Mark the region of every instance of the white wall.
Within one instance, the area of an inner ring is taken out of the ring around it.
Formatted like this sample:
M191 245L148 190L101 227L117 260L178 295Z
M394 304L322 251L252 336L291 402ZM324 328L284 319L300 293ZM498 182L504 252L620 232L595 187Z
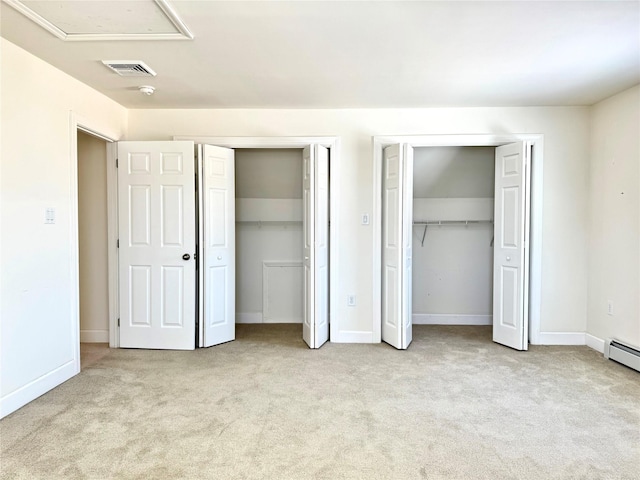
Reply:
M592 107L591 138L590 224L590 249L587 333L594 337L594 347L601 347L600 341L611 337L640 346L640 119L640 85L598 103ZM613 303L613 315L607 315L607 301Z
M413 229L413 266L412 270L413 290L413 323L490 324L492 319L493 223L480 223L465 225L428 226L416 225ZM493 213L495 147L432 147L414 149L414 221L455 220L492 220Z
M332 318L338 341L348 338L366 342L372 339L373 297L380 294L373 291L373 228L360 223L362 213L371 213L373 208L373 168L372 135L515 133L542 133L545 137L543 228L543 239L541 327L543 332L584 332L586 328L587 272L589 107L530 107L526 108L449 108L415 109L274 110L269 109L129 110L129 138L144 140L166 140L175 135L234 136L341 136L341 160L336 172L331 172L332 180L338 175L339 188L331 194L339 196L340 212L334 212L332 228L338 227L339 265L336 305L336 318ZM357 294L357 307L347 307L347 294Z
M107 229L107 204L106 141L88 134L78 131L77 147L78 151L78 211L80 306L80 342L96 342L109 343L108 305Z
M235 155L236 201L236 316L238 323L286 322L302 323L303 273L302 269L303 247L302 218L302 149L236 149Z
M5 40L1 39L1 79L2 85L0 114L2 135L1 160L2 175L0 192L2 225L0 253L2 260L0 276L1 316L0 347L0 415L5 415L75 374L79 366L77 304L75 289L74 252L71 246L76 235L73 218L75 169L70 160L75 149L72 139L70 112L75 112L97 130L115 138L123 137L127 124L127 110L102 95ZM44 225L45 209L56 208L56 224Z

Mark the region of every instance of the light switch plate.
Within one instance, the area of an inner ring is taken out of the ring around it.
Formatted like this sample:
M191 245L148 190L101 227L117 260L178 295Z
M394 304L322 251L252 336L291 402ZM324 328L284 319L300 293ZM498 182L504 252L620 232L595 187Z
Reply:
M55 208L50 207L46 209L45 214L45 224L55 224Z

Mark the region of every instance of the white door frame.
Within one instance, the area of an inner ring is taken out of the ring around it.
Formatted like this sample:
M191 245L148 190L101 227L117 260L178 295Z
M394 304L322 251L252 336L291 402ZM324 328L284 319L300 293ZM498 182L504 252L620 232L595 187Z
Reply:
M173 140L190 140L197 144L208 144L235 149L283 149L294 148L301 149L312 144L318 144L328 148L330 152L329 165L330 172L329 185L330 205L329 220L330 224L329 251L329 297L330 309L329 313L330 325L330 336L329 341L339 340L339 331L336 321L336 305L339 270L338 221L340 217L340 204L338 196L339 191L340 143L340 138L336 136L322 137L277 137L191 136L179 135L173 137Z
M447 135L409 135L373 136L374 186L374 214L372 220L374 231L373 288L374 288L373 303L374 322L373 327L373 342L381 342L381 306L382 232L382 175L383 149L390 144L405 143L415 148L425 147L466 146L498 146L519 141L532 142L533 152L531 160L531 195L530 240L529 327L529 340L531 344L540 344L540 316L542 271L543 173L544 136L540 134L451 134Z
M78 204L78 154L77 150L78 130L99 138L107 142L106 168L107 182L107 247L108 251L107 266L108 270L109 340L109 346L116 349L119 345L119 339L117 325L117 320L119 308L118 301L118 271L117 238L118 234L117 221L117 175L116 166L118 134L113 132L106 132L102 126L71 111L70 118L70 186L71 207L70 209L71 249L70 269L73 288L71 290L71 308L76 328L74 343L76 345L77 371L80 372L80 319L79 300L80 296L79 275L79 240L78 227L79 223Z

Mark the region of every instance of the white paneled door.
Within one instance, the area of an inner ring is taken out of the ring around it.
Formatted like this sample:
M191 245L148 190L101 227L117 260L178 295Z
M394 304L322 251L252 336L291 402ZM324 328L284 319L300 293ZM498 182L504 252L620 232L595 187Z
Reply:
M234 150L210 145L199 145L200 197L200 241L202 258L200 276L200 300L199 347L207 347L234 340L235 336L235 179Z
M383 251L382 274L382 340L399 349L407 349L412 340L412 236L413 214L413 150L411 146L398 144L385 147L383 155L383 193L382 216Z
M304 244L303 248L304 260L304 301L303 338L310 348L319 348L329 339L329 315L328 248L329 170L329 153L327 148L319 145L312 145L305 148L303 152L303 232Z
M493 294L493 341L518 350L528 350L528 270L529 263L528 246L529 224L530 147L525 141L496 147L495 160L494 252Z
M119 281L120 323L120 346L127 348L168 349L190 350L195 348L196 285L196 223L194 167L194 142L172 142L118 142Z

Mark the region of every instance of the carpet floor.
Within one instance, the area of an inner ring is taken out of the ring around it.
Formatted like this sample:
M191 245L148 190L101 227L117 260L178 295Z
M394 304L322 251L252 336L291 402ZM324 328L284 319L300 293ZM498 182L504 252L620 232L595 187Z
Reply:
M0 421L0 478L6 479L483 479L640 479L640 374L604 358L587 347L531 347L528 352L518 352L491 342L491 327L414 326L414 340L408 351L398 351L386 345L327 344L315 352L305 348L299 325L237 325L237 340L217 347L187 352L114 349L99 357L75 377Z

